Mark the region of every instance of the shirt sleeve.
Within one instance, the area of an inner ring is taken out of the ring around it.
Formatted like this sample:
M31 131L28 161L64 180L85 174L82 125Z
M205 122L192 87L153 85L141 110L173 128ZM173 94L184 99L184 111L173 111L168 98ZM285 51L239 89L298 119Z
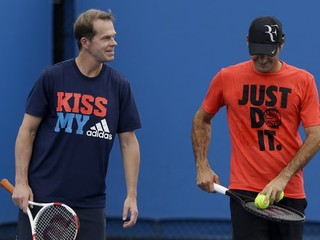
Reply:
M121 90L120 112L119 122L117 132L120 133L134 130L140 128L141 128L141 123L140 118L136 104L129 82L125 82L128 84L125 84Z
M46 115L48 111L49 102L48 97L46 80L47 78L46 71L43 71L39 78L36 82L28 95L25 107L25 112L31 115L39 117L42 117Z
M319 99L318 92L315 81L312 75L310 75L307 79L305 87L302 89L304 94L302 95L304 96L301 103L301 118L303 127L309 127L319 125L320 123Z
M223 85L222 71L220 71L212 80L205 98L202 104L202 106L206 112L210 114L214 114L218 112L221 107L225 105L224 104Z

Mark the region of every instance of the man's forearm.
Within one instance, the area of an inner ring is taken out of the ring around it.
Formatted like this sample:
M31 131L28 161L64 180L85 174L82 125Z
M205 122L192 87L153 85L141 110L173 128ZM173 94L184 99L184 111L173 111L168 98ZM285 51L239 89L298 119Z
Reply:
M132 197L136 197L137 195L137 188L139 171L140 161L140 157L139 144L137 139L134 133L127 133L126 137L121 136L121 151L123 160L123 164L124 170L127 189L127 195Z
M199 111L198 111L195 116L193 120L192 129L192 142L193 150L195 157L195 162L197 170L203 164L207 165L208 164L204 161L207 161L207 157L211 136L211 122L209 121L204 121L200 116Z
M308 163L312 158L318 151L320 147L320 127L316 126L318 127L313 127L309 129L310 132L307 133L307 137L304 143L293 159L289 162L287 166L280 172L279 176L289 181L292 176L293 176L306 166Z
M28 184L28 172L29 164L32 152L32 149L34 137L27 132L20 128L16 141L15 149L15 153L16 173L15 180L16 184Z

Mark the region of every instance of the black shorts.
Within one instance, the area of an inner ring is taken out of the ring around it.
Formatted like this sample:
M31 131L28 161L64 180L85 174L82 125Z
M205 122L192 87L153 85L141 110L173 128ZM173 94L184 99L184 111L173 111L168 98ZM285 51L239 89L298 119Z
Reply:
M93 239L98 240L106 240L106 225L105 210L104 208L94 209L81 209L73 208L78 217L80 222L80 226L78 234L76 240L91 240ZM20 210L19 212L17 230L17 240L32 240L31 229L29 219L27 215Z
M303 240L303 223L292 223L294 224L284 223L272 222L256 216L247 212L241 205L241 204L230 198L230 203L231 219L233 231L233 240L298 240ZM306 199L294 199L285 197L281 200L281 204L288 206L297 210L303 213L307 207L307 203ZM258 193L238 190L232 190L239 193L245 195L255 198Z

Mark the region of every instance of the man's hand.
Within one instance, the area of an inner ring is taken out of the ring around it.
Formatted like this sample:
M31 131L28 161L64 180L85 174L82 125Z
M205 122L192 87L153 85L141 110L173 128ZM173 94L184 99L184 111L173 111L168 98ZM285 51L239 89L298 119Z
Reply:
M33 201L33 194L31 189L28 185L24 184L16 184L16 185L13 192L12 198L15 205L16 205L21 209L22 209L24 213L27 213L28 203L28 201Z
M124 228L128 228L132 227L136 224L138 216L138 212L137 203L136 199L131 198L127 197L124 203L123 213L122 218L124 222L123 225Z
M208 166L209 167L202 168L197 169L197 185L203 190L207 192L213 193L215 192L214 188L213 183L217 183L220 184L220 181L218 175Z

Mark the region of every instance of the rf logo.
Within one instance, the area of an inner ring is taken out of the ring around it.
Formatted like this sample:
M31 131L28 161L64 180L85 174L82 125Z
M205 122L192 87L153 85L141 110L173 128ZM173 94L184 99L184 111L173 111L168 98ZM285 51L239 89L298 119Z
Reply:
M265 25L267 28L268 29L265 33L269 34L270 38L271 41L274 42L275 42L274 37L278 35L278 34L277 30L279 29L278 25Z

